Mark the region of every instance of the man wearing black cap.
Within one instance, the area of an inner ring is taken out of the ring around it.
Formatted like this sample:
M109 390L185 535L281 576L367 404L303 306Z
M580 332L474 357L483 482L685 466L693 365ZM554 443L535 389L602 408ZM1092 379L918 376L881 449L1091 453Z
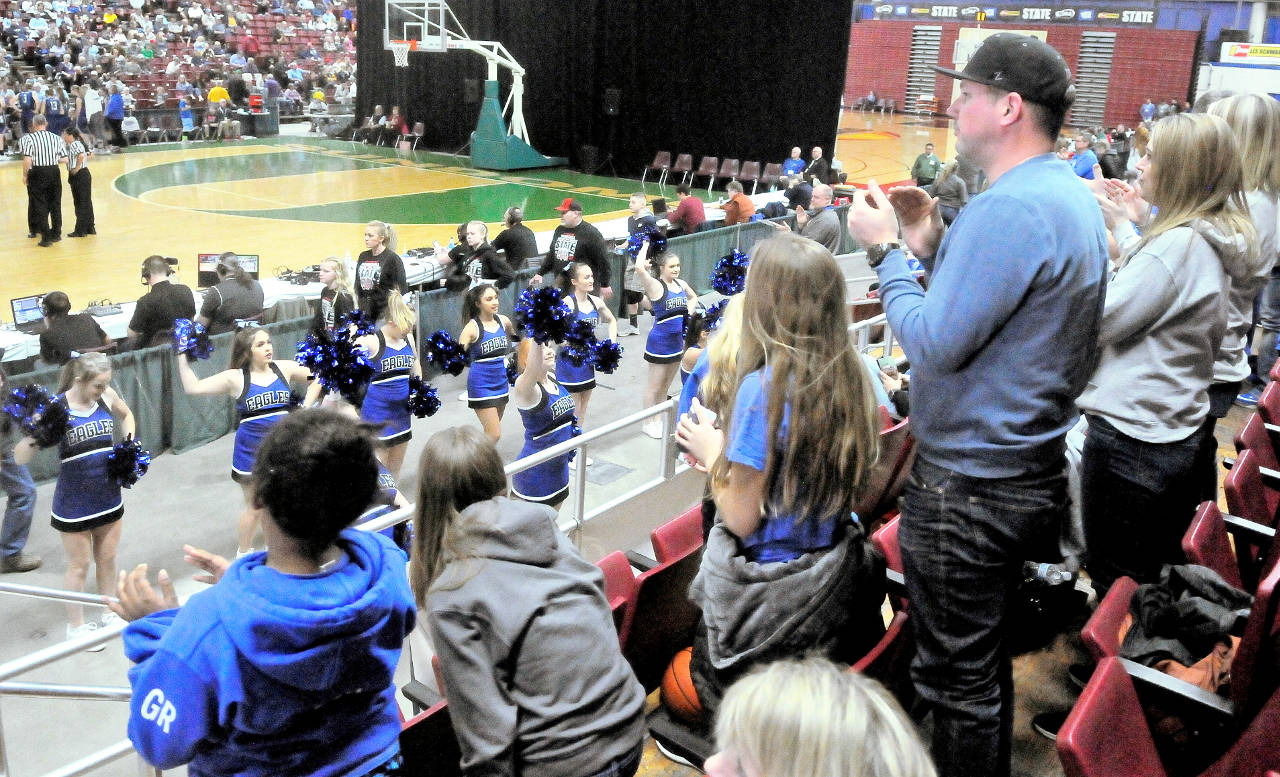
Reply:
M550 247L536 274L531 280L531 285L557 282L559 275L567 272L573 262L585 262L592 267L593 275L602 297L609 300L613 294L610 284L611 270L603 237L597 228L582 219L582 204L571 198L565 198L557 209L561 214L561 222L554 231Z
M916 689L933 706L933 754L941 776L1006 777L1010 772L1013 686L1005 627L1023 562L1056 560L1058 531L1066 509L1065 436L1076 420L1075 402L1095 365L1107 274L1106 232L1096 203L1083 182L1051 151L1075 92L1066 63L1050 46L1033 37L1004 33L989 37L961 72L936 68L960 82L960 95L947 112L955 121L957 149L984 171L991 185L971 200L946 233L936 201L918 187L897 187L886 195L872 182L866 198L856 198L849 215L849 231L866 248L888 319L913 367L911 420L919 451L906 490L899 536L918 652L911 670ZM930 273L927 294L911 276L898 227L906 245Z

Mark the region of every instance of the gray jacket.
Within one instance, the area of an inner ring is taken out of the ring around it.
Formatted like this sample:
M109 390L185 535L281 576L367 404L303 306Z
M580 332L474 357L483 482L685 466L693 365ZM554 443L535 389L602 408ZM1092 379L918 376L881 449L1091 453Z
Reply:
M1101 360L1077 404L1082 411L1102 417L1127 436L1150 443L1166 443L1184 440L1197 430L1208 413L1208 388L1213 378L1213 363L1227 328L1226 291L1233 280L1248 278L1252 272L1251 254L1241 240L1230 240L1206 223L1197 221L1193 227L1175 228L1156 237L1131 256L1108 283L1099 341L1102 351Z
M827 207L812 215L800 231L801 235L824 245L833 255L838 253L841 236L841 227L840 220L834 209Z
M446 540L460 558L450 561L428 592L426 617L439 658L454 727L462 754L461 768L466 775L522 775L526 777L578 777L598 771L639 744L644 736L644 692L621 653L599 568L583 560L554 523L554 510L501 497L469 506L459 517Z
M1247 276L1231 283L1228 300L1228 326L1214 363L1214 382L1232 383L1243 380L1250 372L1246 350L1246 338L1252 325L1253 303L1269 279L1280 248L1280 238L1277 234L1277 202L1276 197L1259 189L1246 194L1253 224L1258 231L1259 253L1250 257L1246 268Z

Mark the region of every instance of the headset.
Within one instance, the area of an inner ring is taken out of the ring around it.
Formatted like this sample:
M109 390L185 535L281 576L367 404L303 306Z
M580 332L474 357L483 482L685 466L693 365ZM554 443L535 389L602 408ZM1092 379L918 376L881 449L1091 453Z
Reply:
M176 271L172 268L179 264L178 258L172 257L160 257L157 255L143 260L140 270L142 285L147 286L149 283L150 272L149 274L148 266L153 258L160 258L164 260L168 266L166 276L172 276Z

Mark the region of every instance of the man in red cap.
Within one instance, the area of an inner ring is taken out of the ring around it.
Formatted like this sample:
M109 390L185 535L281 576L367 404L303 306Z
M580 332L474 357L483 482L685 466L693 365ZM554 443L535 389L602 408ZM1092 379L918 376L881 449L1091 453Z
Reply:
M571 198L565 198L557 209L561 214L561 222L554 231L550 247L536 274L531 280L531 285L557 282L559 274L566 274L573 262L584 262L590 265L600 294L606 300L614 295L610 285L611 269L603 237L597 228L582 219L582 204Z

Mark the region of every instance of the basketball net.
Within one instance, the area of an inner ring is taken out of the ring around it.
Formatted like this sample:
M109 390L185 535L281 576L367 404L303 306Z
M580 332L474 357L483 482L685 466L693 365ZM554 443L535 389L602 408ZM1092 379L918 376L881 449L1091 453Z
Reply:
M415 41L390 41L389 47L393 55L395 67L408 67L408 56L409 52L414 46Z

